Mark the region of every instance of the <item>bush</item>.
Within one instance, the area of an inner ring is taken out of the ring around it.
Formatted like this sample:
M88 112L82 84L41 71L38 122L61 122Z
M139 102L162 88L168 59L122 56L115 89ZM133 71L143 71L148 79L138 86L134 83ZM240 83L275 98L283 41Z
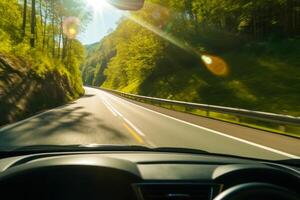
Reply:
M1 43L0 48L0 52L7 53L11 51L12 47L11 41L9 35L7 33L0 29L0 39Z

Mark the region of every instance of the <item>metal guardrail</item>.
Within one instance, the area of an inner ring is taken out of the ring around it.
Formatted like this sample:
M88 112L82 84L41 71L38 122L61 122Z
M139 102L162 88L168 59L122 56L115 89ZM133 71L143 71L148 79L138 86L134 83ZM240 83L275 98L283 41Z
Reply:
M137 101L148 102L151 104L166 104L172 106L181 106L185 108L192 109L197 109L206 111L207 116L209 116L209 112L215 112L219 113L232 115L240 117L245 117L249 118L263 121L267 122L271 122L279 124L284 130L284 125L293 125L300 126L300 117L296 117L292 116L277 114L250 110L219 106L204 104L193 103L173 100L163 99L132 94L101 88L94 87L94 88L103 90L112 93Z

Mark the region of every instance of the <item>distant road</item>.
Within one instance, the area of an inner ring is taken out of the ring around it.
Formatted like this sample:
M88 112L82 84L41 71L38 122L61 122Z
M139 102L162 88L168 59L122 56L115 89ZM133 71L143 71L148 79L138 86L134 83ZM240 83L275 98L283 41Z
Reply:
M0 146L18 146L42 144L57 144L61 145L76 144L119 144L146 145L152 147L179 147L196 148L210 152L268 159L279 159L300 158L300 140L285 136L266 132L220 121L173 111L125 99L103 91L91 88L85 87L86 92L85 96L74 102L69 104L46 112L35 116L15 124L0 129Z

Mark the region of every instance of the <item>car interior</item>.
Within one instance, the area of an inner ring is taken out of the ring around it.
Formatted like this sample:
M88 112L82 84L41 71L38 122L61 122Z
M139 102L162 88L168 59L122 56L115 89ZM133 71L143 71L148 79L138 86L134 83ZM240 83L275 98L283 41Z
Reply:
M280 160L265 160L182 149L152 149L144 147L116 146L103 148L74 148L74 150L57 148L46 147L44 151L35 147L13 151L0 151L0 198L7 200L13 199L22 200L300 200L300 159ZM143 6L144 0L107 0L110 4L119 9L133 11L138 10ZM246 91L242 84L241 91Z
M250 199L263 200L299 200L300 168L289 164L275 163L228 156L188 153L140 151L96 151L94 152L60 152L31 154L2 158L0 162L0 189L2 197L8 197L8 199L76 199L97 200L101 199L120 200L165 200L169 199L196 200L246 200Z

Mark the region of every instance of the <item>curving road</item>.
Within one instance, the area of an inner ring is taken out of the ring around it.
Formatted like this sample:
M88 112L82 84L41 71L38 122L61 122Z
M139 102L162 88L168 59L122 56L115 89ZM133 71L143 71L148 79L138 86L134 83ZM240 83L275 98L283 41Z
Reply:
M85 87L86 92L85 96L74 102L61 107L50 110L17 123L5 127L0 130L0 146L16 146L50 144L66 145L71 144L117 144L124 145L128 144L139 145L146 145L152 147L184 147L201 149L210 152L226 154L239 155L249 157L269 159L279 159L300 158L300 140L293 138L257 130L228 123L173 111L124 99L109 93L96 89Z

